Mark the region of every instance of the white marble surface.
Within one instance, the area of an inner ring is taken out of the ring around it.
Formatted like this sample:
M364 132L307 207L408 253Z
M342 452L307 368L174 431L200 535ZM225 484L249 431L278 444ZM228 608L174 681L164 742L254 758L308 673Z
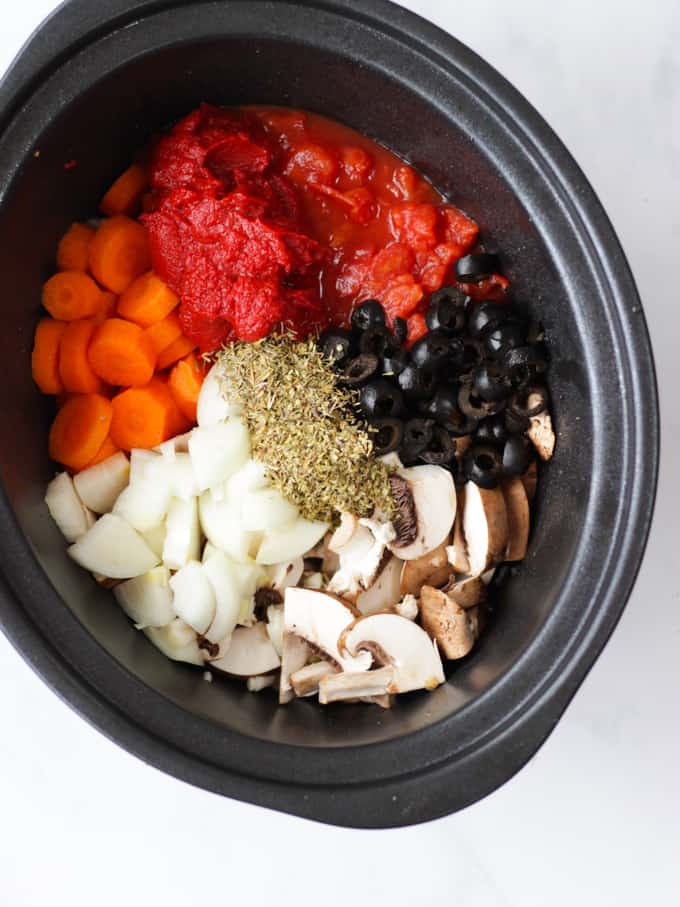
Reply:
M660 381L664 435L660 493L648 553L633 596L616 633L552 736L530 764L493 796L457 815L418 828L383 832L360 832L327 828L202 793L148 768L105 740L56 699L0 636L0 902L12 907L146 904L182 905L207 893L211 903L292 905L308 899L333 907L348 903L428 907L443 903L489 907L638 907L641 903L664 907L680 903L680 729L680 589L678 582L679 499L673 471L680 459L680 422L676 411L680 369L680 315L678 259L680 240L680 7L678 0L588 0L563 0L559 5L535 0L409 0L405 4L453 32L504 73L549 120L586 171L620 234L639 284L653 338ZM22 0L0 28L0 71L5 67L33 27L56 5L52 0Z

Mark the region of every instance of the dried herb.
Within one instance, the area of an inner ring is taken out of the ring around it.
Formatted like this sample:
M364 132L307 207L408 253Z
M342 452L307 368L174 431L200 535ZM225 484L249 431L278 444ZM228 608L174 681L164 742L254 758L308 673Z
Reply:
M287 333L251 343L236 342L217 354L218 371L225 395L241 407L250 432L253 457L266 465L269 479L307 518L333 522L341 510L367 517L376 507L389 518L394 509L387 467L374 457L371 439L356 418L357 394L353 390L339 387L332 366L319 352L313 339L297 342Z

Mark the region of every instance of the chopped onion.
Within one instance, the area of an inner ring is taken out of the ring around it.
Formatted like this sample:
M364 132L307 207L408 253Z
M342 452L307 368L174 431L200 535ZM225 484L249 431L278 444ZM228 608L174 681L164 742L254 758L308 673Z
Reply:
M161 565L140 576L117 585L113 590L114 595L124 612L142 629L148 626L159 627L169 624L176 617L173 605L173 596L169 584L170 575L167 567Z
M216 611L215 616L210 626L205 633L206 638L212 643L220 643L232 633L238 621L241 603L240 585L236 565L223 553L215 550L203 565L204 571L212 586L216 602Z
M204 491L221 483L238 470L248 461L250 454L250 440L247 428L241 419L234 417L224 423L200 427L194 430L189 441L189 451L198 484L198 491Z
M89 530L91 524L87 511L78 495L71 477L66 473L60 473L48 485L45 497L45 502L53 519L68 542L75 542Z
M118 497L127 485L129 480L130 468L128 460L124 453L119 452L93 466L78 473L74 479L74 486L82 502L94 512L100 514L110 512Z
M149 639L164 655L173 660L190 663L199 666L203 665L203 659L195 631L179 618L177 618L166 626L159 628L148 627L143 631Z
M199 395L197 407L197 417L198 425L202 427L215 425L225 422L231 415L239 414L239 408L228 401L222 392L222 382L218 376L218 366L213 366L206 376Z
M155 472L150 475L147 470L147 477L137 481L125 488L116 501L112 512L120 516L139 532L146 532L151 530L164 520L170 506L171 496L170 488L162 476Z
M298 516L298 510L293 504L286 500L280 492L273 488L265 488L248 492L241 498L241 520L244 528L253 531L264 531L279 528L293 522Z
M224 500L218 500L210 489L200 496L199 509L201 525L207 538L216 548L225 552L233 559L237 561L248 561L250 549L253 542L254 534L245 530L239 523L238 512L232 503Z
M212 585L201 563L197 561L190 561L170 578L170 586L174 593L174 607L176 614L198 633L203 634L207 631L215 616L216 608L216 600Z
M312 521L300 517L294 522L279 528L266 531L256 557L257 563L266 565L295 560L311 549L325 534L330 527L327 523Z
M89 571L114 579L126 579L142 575L157 565L159 560L146 543L141 535L117 514L105 514L73 545L68 549L68 553L76 562Z
M199 560L201 537L198 516L197 500L193 498L187 501L172 499L166 522L167 531L163 549L163 560L168 567L173 570L178 570L190 561Z

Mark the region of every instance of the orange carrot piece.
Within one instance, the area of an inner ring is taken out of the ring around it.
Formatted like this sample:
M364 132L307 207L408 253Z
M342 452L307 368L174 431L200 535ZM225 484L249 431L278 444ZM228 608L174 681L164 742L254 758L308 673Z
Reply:
M112 456L120 450L113 442L109 434L107 436L99 450L93 459L89 462L85 468L95 465Z
M57 265L60 270L65 271L69 270L86 271L89 263L89 246L95 234L95 229L81 223L74 223L59 242L57 254Z
M67 392L88 394L95 393L102 393L104 386L102 380L93 372L88 359L88 350L98 322L94 319L82 319L69 323L62 336L59 365L59 370L63 387Z
M154 379L144 387L129 389L117 395L112 401L113 413L110 432L113 443L123 450L129 451L134 448L152 448L177 434L177 410L171 395L164 383Z
M171 371L169 381L169 388L182 415L192 423L196 423L196 415L198 398L204 378L204 373L193 353L178 362Z
M98 326L91 341L88 357L90 365L95 374L111 385L140 387L148 383L153 376L156 363L156 355L151 342L139 326L121 319L113 318L105 321Z
M182 329L177 315L172 311L167 317L148 328L145 333L150 340L158 356L159 354L182 336Z
M48 318L42 318L36 328L31 362L33 379L43 394L59 394L64 390L59 371L59 362L61 341L66 327L66 323Z
M182 336L171 344L159 354L157 364L158 370L165 369L187 355L195 349L197 344L186 336Z
M153 272L149 271L136 279L119 299L118 312L120 316L147 328L165 319L179 303L179 299Z
M57 273L46 282L43 288L42 299L43 306L54 318L64 321L70 321L82 318L88 318L96 314L101 304L101 290L90 276L80 271L69 270Z
M59 411L52 425L49 436L49 454L52 459L74 470L81 470L96 456L108 434L112 419L113 410L111 402L103 396L96 394L81 394L70 398Z
M121 295L135 279L150 268L150 255L146 231L140 223L123 215L118 215L103 221L96 233L89 247L89 263L91 272L99 283L107 289Z
M138 213L141 206L142 198L148 186L148 182L145 169L140 164L133 164L116 179L104 196L100 204L100 210L109 217L122 214L132 216Z
M98 321L102 321L107 319L116 317L118 302L118 296L110 291L102 291L102 299L99 311L96 316Z

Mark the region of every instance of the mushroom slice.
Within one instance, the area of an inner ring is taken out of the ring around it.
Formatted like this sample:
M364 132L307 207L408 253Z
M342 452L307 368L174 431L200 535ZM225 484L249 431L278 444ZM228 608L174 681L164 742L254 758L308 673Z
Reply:
M447 555L450 563L455 573L466 574L470 571L470 567L466 544L463 529L463 519L465 500L465 489L463 488L458 493L458 507L454 524L452 545L447 548Z
M472 482L468 482L465 487L465 506L463 516L463 530L467 545L470 574L474 576L480 575L496 564L502 561L508 541L508 521L503 494L499 488L489 489L481 488Z
M340 561L338 554L331 550L329 546L333 533L327 533L321 543L322 549L322 572L328 577L332 576L339 569Z
M339 554L343 548L349 544L359 525L359 520L357 516L347 512L343 512L340 519L340 523L336 530L332 533L328 542L328 548L332 551Z
M486 598L486 584L481 576L472 576L463 578L450 584L442 590L460 607L464 609L473 608Z
M422 590L420 602L420 610L422 625L425 631L436 640L443 655L450 660L462 658L470 652L474 644L476 637L466 611L457 604L451 597L441 590L426 586Z
M447 540L438 547L422 557L404 562L402 566L399 592L401 597L409 594L419 596L421 588L426 584L437 587L441 586L448 582L451 574L451 566L447 557Z
M277 678L276 674L268 674L264 675L257 675L252 677L248 677L246 683L248 691L256 693L268 688L275 686L278 678Z
M302 576L304 568L304 562L302 556L291 561L281 563L267 566L265 570L272 588L282 593L287 587L297 585Z
M402 560L414 560L427 554L442 545L450 533L456 516L456 491L451 473L437 465L423 465L400 470L391 478L393 491L396 487L394 479L405 481L405 488L398 486L400 490L394 495L400 515L395 522L397 538L388 545L389 549Z
M552 420L549 412L545 411L530 418L530 425L527 433L542 460L547 461L551 459L553 455L555 444L555 436L552 424Z
M406 594L401 602L397 603L394 609L396 613L405 618L411 620L416 620L419 613L419 607L418 600L413 594Z
M277 653L270 639L264 622L256 622L250 627L237 627L232 634L231 643L224 655L211 662L211 667L236 676L249 677L261 674L266 674L278 668L281 662Z
M395 606L401 598L400 587L400 578L402 574L402 561L392 555L388 555L387 560L371 586L366 590L361 592L356 600L356 607L363 615Z
M538 475L537 465L536 461L532 461L524 474L520 477L525 489L526 494L530 505L535 497Z
M442 663L436 645L419 625L395 613L380 613L359 618L343 632L339 641L339 649L355 658L363 652L369 652L374 655L377 662L394 669L394 676L385 692L394 693L426 688L433 689L444 682Z
M530 525L529 501L522 480L516 477L507 478L502 484L501 489L504 497L508 522L509 538L505 554L505 560L510 562L521 561L526 554Z
M291 675L290 679L293 690L296 696L300 698L315 695L319 690L319 684L322 679L328 675L337 673L337 668L328 662L324 661L320 661L305 666Z
M384 544L376 539L372 532L365 526L357 525L347 542L336 550L340 559L340 565L328 584L329 591L352 601L356 600L362 589L367 589L371 586L381 567L385 550Z
M306 641L315 652L344 671L365 671L371 666L372 658L368 652L361 652L357 655L351 655L341 652L338 647L338 641L341 634L355 619L357 614L348 604L333 596L322 592L295 587L286 589L284 607L284 633L292 634Z
M293 634L284 631L282 641L281 670L279 684L279 702L284 705L295 697L291 682L291 676L305 666L312 653L311 649L308 643Z
M319 686L319 701L322 705L336 701L361 699L384 696L388 694L395 682L396 669L390 665L376 670L360 672L345 672L333 675L328 675L321 679Z

